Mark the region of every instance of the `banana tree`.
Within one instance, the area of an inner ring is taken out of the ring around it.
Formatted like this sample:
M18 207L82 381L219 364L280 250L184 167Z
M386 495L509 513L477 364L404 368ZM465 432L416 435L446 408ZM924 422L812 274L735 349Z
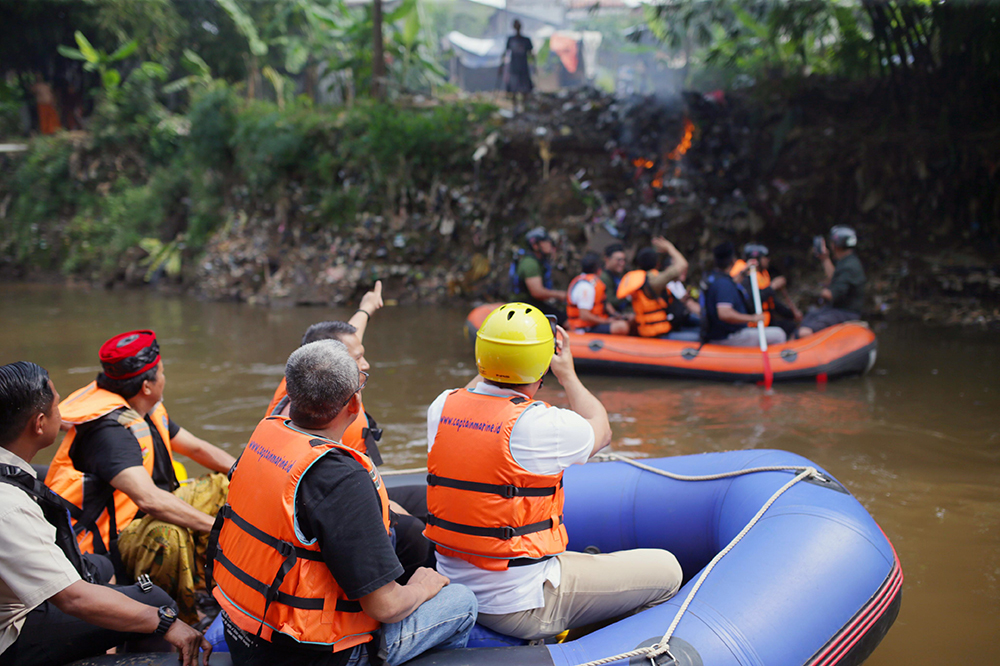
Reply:
M60 54L67 58L84 62L83 67L86 71L99 73L104 90L112 95L120 86L122 79L120 72L113 68L112 64L126 59L136 51L138 44L136 40L132 40L122 45L111 54L94 47L88 39L79 31L75 31L74 38L79 48L74 48L63 45L57 47Z

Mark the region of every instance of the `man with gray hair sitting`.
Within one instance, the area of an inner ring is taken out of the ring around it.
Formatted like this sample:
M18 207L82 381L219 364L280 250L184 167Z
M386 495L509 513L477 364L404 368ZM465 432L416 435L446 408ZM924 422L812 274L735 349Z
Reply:
M215 595L223 609L225 636L234 663L298 664L332 666L378 663L400 664L432 648L464 648L478 611L474 594L431 569L419 568L404 586L395 581L402 571L389 536L388 496L378 470L365 455L340 443L343 433L360 412L360 393L368 378L340 341L322 340L299 347L288 359L285 373L290 404L289 417L268 416L257 427L233 472L228 503L222 510L214 559Z

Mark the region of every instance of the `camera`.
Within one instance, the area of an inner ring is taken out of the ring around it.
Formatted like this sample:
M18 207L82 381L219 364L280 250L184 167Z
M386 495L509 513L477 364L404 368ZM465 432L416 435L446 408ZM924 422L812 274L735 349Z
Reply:
M822 254L825 245L823 236L818 235L813 237L813 251L814 255L819 256Z

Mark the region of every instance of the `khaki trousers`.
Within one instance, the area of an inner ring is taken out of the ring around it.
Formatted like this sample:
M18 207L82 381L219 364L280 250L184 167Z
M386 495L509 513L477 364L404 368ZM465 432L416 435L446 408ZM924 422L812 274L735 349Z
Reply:
M502 634L529 640L555 635L567 630L641 611L667 601L677 592L682 581L681 567L670 552L658 549L636 549L605 554L565 553L558 556L561 568L560 584L556 589L547 580L544 584L544 607L500 615L480 613L477 622Z

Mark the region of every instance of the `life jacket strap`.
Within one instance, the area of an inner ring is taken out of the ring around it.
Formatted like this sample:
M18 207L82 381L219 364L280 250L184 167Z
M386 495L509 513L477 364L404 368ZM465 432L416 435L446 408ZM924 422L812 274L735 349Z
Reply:
M275 537L265 532L237 514L227 503L219 513L225 512L224 519L230 520L239 528L251 536L276 550L281 551L287 546L294 548L297 558L320 562L324 561L322 554L318 551L311 550L290 544Z
M441 486L460 490L498 495L507 499L518 497L539 497L554 496L560 485L549 487L520 487L513 485L501 485L467 481L428 474L426 483L430 486Z
M489 537L504 540L509 540L518 536L522 536L551 529L562 522L562 516L556 522L552 518L518 527L505 526L501 527L487 527L466 525L445 520L429 513L427 517L427 524L443 529L473 536Z

